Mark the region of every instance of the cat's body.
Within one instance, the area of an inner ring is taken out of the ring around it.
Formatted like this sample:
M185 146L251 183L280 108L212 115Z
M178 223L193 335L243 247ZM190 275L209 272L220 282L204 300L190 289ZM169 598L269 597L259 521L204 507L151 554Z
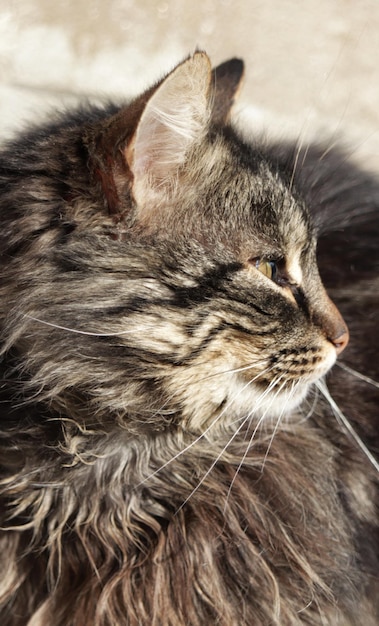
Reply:
M89 108L66 116L13 142L0 156L1 267L0 316L2 329L1 454L0 616L3 626L206 626L298 625L374 626L378 619L377 493L375 472L364 453L343 432L327 402L314 398L313 383L325 374L347 343L346 325L323 289L316 267L314 222L322 229L320 265L354 333L349 354L368 354L366 374L375 378L375 321L372 314L364 329L355 312L359 302L375 308L375 267L379 266L374 237L378 235L378 186L331 154L319 162L319 155L280 147L264 149L247 145L227 123L243 66L234 60L210 72L206 55L196 54L129 107ZM366 385L342 370L331 378L331 391L365 441L375 450L377 433L377 398L368 394ZM343 266L334 274L338 244L345 253ZM366 229L366 249L351 246ZM370 249L370 267L364 267L365 251Z

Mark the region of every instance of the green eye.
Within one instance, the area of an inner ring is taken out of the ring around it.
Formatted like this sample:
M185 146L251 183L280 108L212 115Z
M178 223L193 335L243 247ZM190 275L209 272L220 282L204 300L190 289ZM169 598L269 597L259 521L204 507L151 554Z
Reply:
M275 262L259 258L254 259L254 266L264 275L271 280L275 281L277 273L277 266Z

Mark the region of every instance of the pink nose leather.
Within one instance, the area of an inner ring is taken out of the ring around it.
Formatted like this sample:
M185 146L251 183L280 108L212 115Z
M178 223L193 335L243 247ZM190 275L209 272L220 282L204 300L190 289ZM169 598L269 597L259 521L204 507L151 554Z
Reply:
M321 323L327 338L335 347L338 356L346 347L349 340L349 331L338 309L330 299L325 292L325 298L321 306Z
M337 337L332 337L328 338L334 345L336 349L337 355L338 355L344 350L348 343L349 339L349 333L347 328L345 325L345 330L343 330L341 334Z

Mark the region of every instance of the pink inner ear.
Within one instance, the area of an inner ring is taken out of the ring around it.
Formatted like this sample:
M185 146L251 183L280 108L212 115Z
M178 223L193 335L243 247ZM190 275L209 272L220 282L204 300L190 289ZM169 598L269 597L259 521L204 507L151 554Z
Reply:
M155 200L175 180L179 166L184 162L188 152L194 144L200 141L206 132L209 118L209 90L211 78L211 71L209 59L204 53L197 53L173 70L152 95L148 101L142 114L135 133L125 152L125 157L134 176L133 194L137 203L143 205L154 195Z

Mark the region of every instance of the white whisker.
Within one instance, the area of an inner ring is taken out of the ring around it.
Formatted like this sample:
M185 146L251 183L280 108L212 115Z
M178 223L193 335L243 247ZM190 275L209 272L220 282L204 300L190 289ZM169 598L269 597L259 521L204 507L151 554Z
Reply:
M180 506L176 512L177 513L182 509L189 500L200 487L204 481L214 468L222 456L235 438L239 433L245 424L250 420L252 416L261 405L265 397L277 383L278 381L273 380L268 386L259 399L257 404L254 406L254 410L248 413L248 415L242 420L240 425L235 431L231 437L214 460L197 485L188 496ZM252 380L243 388L245 388L253 382ZM261 423L263 418L261 417L258 422Z
M263 472L265 464L275 436L277 432L280 423L285 412L286 408L293 396L295 390L298 385L299 381L294 381L290 392L287 398L286 403L284 403L282 409L279 414L268 445L263 461L261 469L261 472ZM280 392L283 387L286 382L284 382L277 391L274 398L275 399Z
M151 325L146 325L139 328L135 328L131 330L120 331L115 333L101 333L86 331L63 326L34 317L27 314L23 314L23 316L33 321L58 329L73 333L90 336L99 337L115 337L142 331L150 330L154 327Z
M281 385L280 389L276 392L274 397L263 413L260 417L254 429L252 434L246 447L245 452L240 461L233 478L230 484L226 498L224 509L224 513L225 512L228 500L230 496L233 486L238 475L246 459L248 453L251 448L253 442L255 438L256 434L260 427L268 412L271 407L273 402L277 396L283 386ZM266 396L268 392L272 390L275 385L279 382L280 378L276 381L272 381L264 393ZM248 416L249 420L252 415L251 412Z
M226 404L222 410L205 430L189 444L172 457L166 462L162 465L156 470L150 474L139 483L138 482L138 486L143 484L152 478L169 465L189 450L194 446L210 432L219 421L228 409L243 391L257 379L261 376L270 371L273 367L270 367L256 375L253 379L244 385Z
M313 392L314 397L312 403L308 412L302 419L302 421L307 421L313 414L317 405L317 403L319 396L319 391L318 387L312 385L311 389Z
M225 374L232 374L241 372L249 370L261 365L262 365L267 362L267 359L259 361L250 364L246 366L243 366L238 368L234 368L226 370L221 370L220 372L216 372L207 376L203 377L202 381L203 380L207 380L216 376L222 375ZM268 371L270 370L266 370L264 371Z
M338 361L336 363L337 366L351 374L357 378L362 380L375 387L379 388L379 383L371 378L365 375L364 375L343 363L342 363Z
M215 377L227 374L232 374L247 370L252 369L265 363L267 360L261 360L244 367L225 370L221 370L200 378L193 378L193 384L201 383ZM159 415L164 407L176 396L180 394L179 389L168 396L164 403L160 406L161 407L153 412L152 417ZM251 382L255 380L260 376L270 371L271 368L267 368L259 373ZM204 365L204 362L193 364L194 368Z
M325 382L326 381L320 380L315 383L325 398L329 403L339 423L343 425L346 430L355 442L361 449L374 468L379 472L379 464L354 429L347 418L338 406L330 394Z
M191 492L178 508L176 514L181 510L190 499L198 490L201 486L207 477L212 471L218 462L229 446L238 434L245 424L250 418L251 414L249 413L242 421L238 428L236 429L231 437L214 460L211 465L199 481L195 488Z
M297 169L299 157L303 146L304 140L302 136L301 136L298 142L297 148L296 149L296 153L293 166L292 171L289 187L290 191L292 191L294 181Z

